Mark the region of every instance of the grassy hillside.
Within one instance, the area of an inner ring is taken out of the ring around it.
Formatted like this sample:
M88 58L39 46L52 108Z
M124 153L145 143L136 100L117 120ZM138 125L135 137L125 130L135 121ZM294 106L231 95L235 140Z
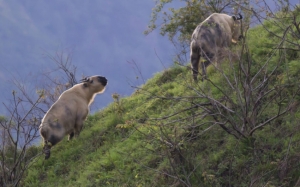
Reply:
M300 55L299 50L290 50L297 47L288 41L298 42L293 35L280 29L282 25L274 24L270 21L264 24L273 33L267 32L265 28L261 26L249 30L244 43L233 47L235 54L239 55L241 60L225 60L217 66L218 70L211 65L208 69L208 79L202 82L194 83L189 68L180 65L176 65L156 75L129 97L122 98L117 94L113 95L114 102L104 109L89 117L79 138L69 142L65 140L53 148L51 158L46 161L41 157L35 161L22 182L22 186L71 186L174 186L295 186L300 184L300 164L299 101Z

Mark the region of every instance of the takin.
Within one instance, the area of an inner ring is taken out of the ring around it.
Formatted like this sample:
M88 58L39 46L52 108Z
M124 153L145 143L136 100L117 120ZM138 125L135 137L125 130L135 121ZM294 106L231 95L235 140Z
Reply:
M199 63L201 64L202 72L202 76L206 78L206 68L213 60L216 55L218 55L219 50L223 48L229 47L231 43L235 43L242 38L241 31L241 22L242 16L240 13L239 17L235 16L230 16L226 14L216 13L210 14L210 16L197 26L192 35L191 39L190 50L191 66L194 80L197 81L197 77L199 68ZM200 62L200 57L204 57L204 62Z
M92 102L97 94L103 93L108 82L106 78L102 76L90 76L92 77L85 78L81 80L82 82L63 92L55 103L52 105L43 118L39 128L40 133L43 139L44 144L43 151L45 155L45 159L48 159L50 156L50 151L51 147L58 143L63 139L65 135L69 135L69 140L71 140L74 136L78 137L83 127L83 123L87 116L89 112L89 107Z

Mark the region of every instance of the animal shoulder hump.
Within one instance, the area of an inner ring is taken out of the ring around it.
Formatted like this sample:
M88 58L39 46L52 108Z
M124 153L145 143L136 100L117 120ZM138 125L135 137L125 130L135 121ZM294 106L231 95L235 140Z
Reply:
M210 20L208 21L213 22L217 24L221 24L224 23L226 15L227 14L217 13L213 13L212 15L207 18L207 20Z
M83 84L84 83L79 83L81 84L77 84L73 86L74 91L83 92L85 88Z
M226 14L222 14L224 15L222 18L224 21L225 22L229 24L230 25L232 25L234 22L233 18L231 18L233 17Z
M81 95L84 93L83 86L81 84L77 84L75 85L71 88L67 90L63 93L65 97L70 97L70 95L74 96L77 95Z
M213 13L208 17L218 17L222 15L221 13Z

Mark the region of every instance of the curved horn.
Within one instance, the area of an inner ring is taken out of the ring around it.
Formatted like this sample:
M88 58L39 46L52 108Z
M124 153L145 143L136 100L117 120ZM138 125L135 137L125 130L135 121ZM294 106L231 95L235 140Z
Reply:
M81 78L80 82L88 82L90 79L86 77L82 79Z
M238 12L239 17L236 18L236 20L240 20L244 17L239 13Z

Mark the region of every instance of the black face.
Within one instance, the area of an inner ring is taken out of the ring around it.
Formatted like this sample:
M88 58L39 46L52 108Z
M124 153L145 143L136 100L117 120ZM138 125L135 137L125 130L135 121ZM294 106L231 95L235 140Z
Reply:
M99 82L104 86L106 86L108 81L107 80L105 77L99 76L97 77Z

